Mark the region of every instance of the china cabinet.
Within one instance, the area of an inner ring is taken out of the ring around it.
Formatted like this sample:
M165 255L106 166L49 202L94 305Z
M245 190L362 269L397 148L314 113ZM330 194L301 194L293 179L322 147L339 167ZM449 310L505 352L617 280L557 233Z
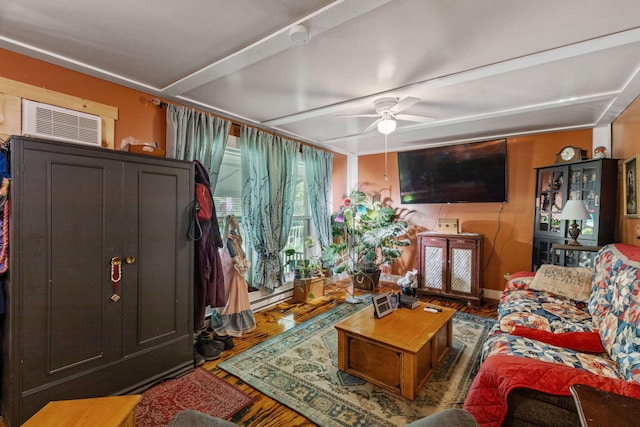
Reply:
M533 252L532 267L534 271L541 265L547 263L570 266L592 266L596 251L554 250L551 245L564 245L571 240L568 231L570 221L559 219L564 203L568 200L583 200L591 217L577 222L581 230L578 240L584 246L600 246L613 242L614 234L618 161L614 159L598 159L560 165L538 168L537 173L533 241Z

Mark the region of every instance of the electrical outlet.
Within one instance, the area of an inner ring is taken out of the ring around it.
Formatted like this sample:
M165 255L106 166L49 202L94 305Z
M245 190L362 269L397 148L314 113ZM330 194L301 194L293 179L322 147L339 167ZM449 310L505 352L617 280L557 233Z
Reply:
M640 224L637 224L635 229L636 231L636 238L640 240Z

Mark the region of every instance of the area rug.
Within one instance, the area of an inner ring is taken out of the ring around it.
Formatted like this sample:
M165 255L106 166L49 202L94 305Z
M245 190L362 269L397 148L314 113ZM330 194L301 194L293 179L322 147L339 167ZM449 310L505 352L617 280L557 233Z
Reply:
M179 412L186 409L194 409L219 418L227 419L252 403L253 398L235 387L219 378L210 372L202 368L196 368L195 370L179 378L165 381L144 392L136 410L136 427L152 427L165 426Z
M248 384L301 414L316 424L322 426L403 426L410 422L446 408L461 407L477 368L482 345L495 320L459 312L453 318L454 345L413 402L343 372L337 370L337 334L334 324L359 310L370 306L370 295L366 303L353 305L343 304L219 364L220 368L238 377Z

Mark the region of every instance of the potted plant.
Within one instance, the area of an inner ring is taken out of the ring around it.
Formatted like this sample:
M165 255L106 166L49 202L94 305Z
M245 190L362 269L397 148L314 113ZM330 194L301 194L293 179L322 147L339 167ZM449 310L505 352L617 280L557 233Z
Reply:
M395 209L368 198L363 191L354 191L344 202L340 209L332 214L331 218L333 242L322 250L322 262L333 267L333 272L337 274L343 272L351 275L355 287L372 290L378 283L380 275L380 265L389 264L402 255L401 247L410 245L410 241L405 235L408 230L408 224L398 219Z
M285 255L287 259L287 263L294 273L294 290L293 299L297 302L305 302L318 296L324 295L324 278L320 256L311 254L317 243L313 236L308 236L304 242L304 253L298 253L292 248L285 250Z

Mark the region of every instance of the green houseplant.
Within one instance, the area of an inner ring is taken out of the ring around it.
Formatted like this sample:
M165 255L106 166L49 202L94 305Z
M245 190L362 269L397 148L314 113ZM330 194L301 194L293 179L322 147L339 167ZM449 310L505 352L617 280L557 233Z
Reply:
M331 219L333 242L322 250L322 260L325 265L331 266L334 273L344 272L350 275L356 284L364 284L363 288L372 289L377 285L380 275L380 266L392 262L401 256L401 247L410 245L410 241L405 235L408 230L408 224L404 221L399 220L394 208L384 205L380 202L369 198L363 191L354 191L344 202L338 211L332 214Z
M311 235L304 239L304 253L297 252L292 248L285 250L285 256L287 260L287 264L294 273L294 289L293 300L299 302L304 302L308 300L324 294L324 280L322 266L320 256L312 254L314 248L318 243Z

